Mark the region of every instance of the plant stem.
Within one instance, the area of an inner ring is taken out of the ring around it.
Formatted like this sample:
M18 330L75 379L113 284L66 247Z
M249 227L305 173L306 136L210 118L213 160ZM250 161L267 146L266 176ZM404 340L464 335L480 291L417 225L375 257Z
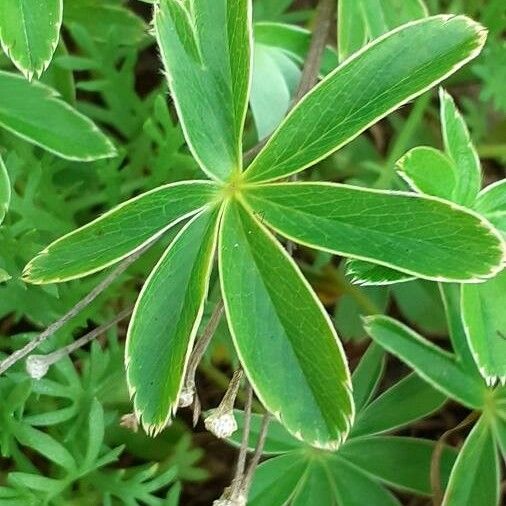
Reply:
M265 413L262 422L262 424L254 454L250 462L244 479L244 483L245 495L247 495L252 483L253 476L260 460L262 454L266 439L268 430L268 426L272 415L269 413Z
M16 363L28 355L42 343L53 335L69 321L79 314L83 310L101 294L105 290L134 262L157 240L157 237L146 244L141 248L127 257L107 276L91 291L65 314L65 315L51 325L44 331L22 348L14 352L0 363L0 375L6 371Z

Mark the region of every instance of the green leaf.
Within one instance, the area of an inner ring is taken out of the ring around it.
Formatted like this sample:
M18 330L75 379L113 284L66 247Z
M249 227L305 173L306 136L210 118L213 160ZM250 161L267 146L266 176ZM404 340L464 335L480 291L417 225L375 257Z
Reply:
M258 44L255 44L250 100L251 107L259 139L265 138L274 130L284 117L290 106L292 97L300 78L300 71L297 66L282 50Z
M430 147L420 146L411 150L402 157L397 163L397 167L399 174L415 191L442 198L448 200L453 200L453 195L456 189L457 179L456 169L453 163L445 154L438 150Z
M415 493L427 496L431 495L430 473L432 456L435 446L434 441L404 437L397 437L385 436L383 437L368 437L349 440L339 452L339 456L349 461L359 468L390 486ZM441 484L444 488L447 482L456 457L456 452L446 446L441 457Z
M506 236L506 180L504 179L492 184L483 189L478 196L475 205L475 209L484 216Z
M104 411L102 406L96 398L93 398L91 402L91 406L88 419L88 438L85 457L82 465L83 471L91 470L99 457L101 448L103 442L105 429L104 418Z
M228 323L241 362L259 398L269 411L273 413L294 436L316 447L335 448L344 440L349 430L353 414L350 379L345 356L337 336L323 307L293 261L268 231L237 203L231 202L225 211L220 239L220 276Z
M414 277L396 270L384 266L361 260L351 259L346 262L346 274L352 278L352 283L364 286L380 286L406 282L415 279Z
M502 418L498 417L495 417L492 423L493 423L494 436L503 459L506 461L506 416Z
M30 448L41 454L46 458L70 472L74 470L76 465L73 457L63 445L49 435L24 423L18 423L14 431L16 438L21 444Z
M461 313L461 295L462 285L444 283L440 283L439 286L445 312L449 335L457 361L461 362L468 375L472 375L476 378L481 377L471 353L463 324Z
M163 0L155 9L155 30L171 91L186 138L194 156L209 177L220 180L227 180L231 173L240 171L242 164L242 135L248 100L250 73L251 7L250 0L216 0L211 3L207 0L195 0L190 3L177 0Z
M248 181L253 182L274 180L298 172L324 158L356 137L369 127L408 101L419 95L450 75L480 52L485 40L484 28L464 16L436 16L405 25L376 40L348 59L311 91L290 113L246 172Z
M466 505L497 506L499 502L499 466L497 454L488 420L482 416L469 435L460 452L452 472L448 486L441 506L461 506Z
M418 375L441 392L455 399L471 409L479 409L483 407L486 391L485 385L480 379L470 375L452 355L442 350L407 327L389 317L381 316L366 317L366 329L371 337L388 351L402 360L415 370Z
M254 24L254 39L256 43L280 49L293 58L301 63L305 61L307 53L309 49L312 33L308 30L296 25L270 22L259 22ZM336 68L338 61L335 50L330 46L326 46L322 58L320 71L321 75L326 75Z
M0 71L0 125L16 135L57 155L70 160L88 161L115 156L116 152L112 143L96 126L92 121L58 98L56 92L50 88L38 82L29 83L20 76L11 73Z
M367 29L363 17L363 13L360 0L340 0L338 3L337 24L337 28L339 60L342 62L349 56L359 50L367 42Z
M474 281L491 276L501 269L504 252L504 245L496 230L480 217L472 212L433 197L421 196L411 193L374 190L330 183L279 183L246 187L244 197L261 219L278 232L291 240L308 246L342 255L370 261L416 276L433 280L456 281Z
M263 451L263 455L270 454L276 454L285 453L305 447L304 443L296 439L291 435L287 431L277 420L271 420L268 427L268 431ZM248 450L253 452L256 447L261 430L263 415L252 412L250 420L250 430L248 444ZM240 447L242 442L242 435L244 424L244 412L239 410L235 410L234 415L237 421L238 429L228 440L233 446Z
M60 29L62 21L63 1L59 0L32 1L28 0L1 0L0 5L0 41L3 49L18 69L30 80L35 74L38 78L48 66L58 43Z
M498 380L504 385L506 381L506 314L505 307L506 281L506 269L495 277L482 284L474 285L467 285L462 287L462 318L470 349L482 375L490 386L494 385Z
M457 173L456 188L454 192L454 199L456 202L469 207L472 207L480 189L481 183L481 165L475 148L471 140L470 135L464 120L457 108L452 97L442 88L440 90L441 119L444 144L447 155L451 158L457 168Z
M192 181L161 186L123 203L86 225L64 236L51 244L30 262L25 268L23 276L27 282L39 284L66 281L96 272L119 261L140 248L156 236L160 235L183 220L196 213L214 199L216 186L208 181Z
M137 301L128 331L125 360L130 394L133 398L135 411L147 433L153 435L159 433L171 419L177 408L188 360L202 316L217 238L219 210L201 212L183 228L171 244L151 273L145 284Z
M327 466L334 479L336 492L341 506L362 506L366 505L383 506L400 506L400 502L378 482L363 471L340 457L334 457L333 462Z
M358 415L351 434L356 437L390 431L397 429L429 415L438 410L446 402L446 397L437 391L417 375L413 373L394 385L372 402Z
M396 285L391 289L397 304L402 315L420 331L427 334L446 335L447 333L446 318L437 283L421 280L413 280L413 281Z
M251 491L248 498L248 506L278 506L287 504L289 500L303 484L309 463L304 454L300 453L289 453L289 454L270 459L260 465L254 475Z
M352 375L353 395L357 414L359 414L373 396L381 380L385 365L385 354L382 348L374 342L372 342L362 357Z
M9 177L5 165L0 154L0 224L1 224L7 212L10 203L11 195L11 187Z
M304 482L302 487L299 486L290 505L293 506L303 506L320 504L323 505L333 505L337 504L336 492L334 483L329 478L329 474L325 465L321 462L314 460L309 465Z

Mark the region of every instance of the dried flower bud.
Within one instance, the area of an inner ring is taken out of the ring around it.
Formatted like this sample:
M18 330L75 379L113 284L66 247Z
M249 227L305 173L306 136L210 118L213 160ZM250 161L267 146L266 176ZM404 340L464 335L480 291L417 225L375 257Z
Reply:
M232 411L222 412L218 409L216 411L206 418L204 422L206 429L217 437L221 439L230 437L237 429L237 423L234 416Z
M180 408L183 408L191 406L193 404L195 395L195 388L191 386L184 386L181 391L178 404Z
M44 377L47 373L51 364L48 360L46 356L42 355L30 355L26 361L26 370L31 377L38 380Z
M221 497L213 502L213 506L246 506L247 500L246 495L240 491L234 492L232 491L233 487L227 487Z
M139 425L139 421L135 413L129 413L127 414L126 414L121 417L120 426L121 426L136 433L137 432L138 432Z

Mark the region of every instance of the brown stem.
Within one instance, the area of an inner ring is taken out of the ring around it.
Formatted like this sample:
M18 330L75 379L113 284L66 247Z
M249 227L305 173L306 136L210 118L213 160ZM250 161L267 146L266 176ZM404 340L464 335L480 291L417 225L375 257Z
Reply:
M272 415L269 413L265 413L263 418L261 427L257 443L254 454L249 464L244 481L244 487L245 495L247 495L250 488L255 471L261 458L267 435L268 431L268 426Z
M441 457L446 441L450 435L466 427L475 421L480 415L477 411L473 411L460 423L455 427L443 433L443 434L436 444L432 455L431 462L430 478L433 495L433 502L434 506L441 506L444 496L444 494L441 488L441 473L440 471Z
M0 363L0 374L2 374L20 360L27 356L43 342L53 335L69 321L79 314L83 310L101 294L105 290L135 261L157 240L157 236L138 250L127 257L107 276L90 292L74 306L62 317L51 325L44 331L22 348L14 352Z

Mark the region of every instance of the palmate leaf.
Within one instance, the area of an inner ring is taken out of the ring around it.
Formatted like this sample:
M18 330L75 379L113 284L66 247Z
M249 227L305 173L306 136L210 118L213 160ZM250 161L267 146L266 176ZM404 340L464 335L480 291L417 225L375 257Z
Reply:
M1 0L0 5L0 41L3 49L20 71L30 80L35 75L39 77L49 64L58 43L63 11L63 0L46 0L42 1L24 0Z
M58 98L57 93L52 89L38 82L29 83L19 75L0 71L0 125L16 135L57 155L70 160L87 161L110 157L116 154L115 148L109 139L102 133L92 121Z
M0 225L4 218L6 213L9 206L11 195L11 187L9 177L5 165L0 154Z
M334 449L345 439L353 418L350 378L344 353L332 326L320 303L292 260L277 242L258 221L237 203L233 201L225 209L221 233L219 253L221 284L229 327L242 364L258 396L269 411L275 415L293 435L314 446Z
M129 389L134 401L135 411L148 434L154 435L162 430L175 412L191 348L203 314L203 307L207 291L217 237L219 211L215 209L204 211L193 218L181 231L168 248L148 278L137 301L128 332L125 359Z
M454 356L434 345L404 325L391 318L383 316L372 316L366 318L366 330L373 339L388 351L402 360L414 369L416 373L441 392L453 398L472 409L481 409L485 403L486 386L479 377L469 374L468 370L459 363Z
M425 279L449 281L474 281L492 276L501 269L504 256L504 245L500 236L485 220L469 211L433 197L423 197L410 193L374 190L330 183L279 183L247 187L244 196L248 203L259 216L279 233L292 240L309 246L345 256L371 261Z
M459 454L451 474L450 479L443 501L442 506L459 506L466 505L497 506L499 502L499 493L500 479L498 457L492 434L490 423L486 416L482 416L469 435Z
M505 308L506 282L506 270L503 270L499 275L483 284L473 285L466 285L462 287L462 318L469 345L477 365L488 384L493 385L499 380L503 385L506 381L506 313Z
M212 179L225 180L235 171L240 171L242 162L242 135L248 99L250 76L251 0L218 0L211 2L204 0L181 1L177 0L163 0L155 7L155 31L172 94L185 135L193 154L203 169Z
M196 213L212 201L218 188L210 181L191 181L164 185L136 197L114 208L90 223L62 237L51 244L30 262L25 268L23 276L27 282L38 284L67 281L96 272L119 261L144 245L151 239L163 233L183 220Z
M485 40L485 29L464 16L436 16L404 25L379 38L347 60L317 86L293 109L246 171L249 182L268 181L284 177L302 170L320 160L353 139L370 126L403 104L424 92L450 75L480 52Z

